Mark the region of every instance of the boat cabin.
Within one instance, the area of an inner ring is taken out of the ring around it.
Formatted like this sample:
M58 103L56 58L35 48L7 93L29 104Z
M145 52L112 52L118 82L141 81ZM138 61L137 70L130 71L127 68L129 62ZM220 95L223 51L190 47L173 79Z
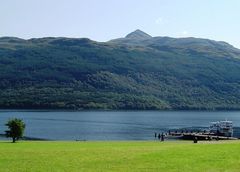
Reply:
M211 122L210 128L210 132L214 134L215 135L219 136L232 137L233 135L233 123L232 121L228 121L227 120L223 121Z

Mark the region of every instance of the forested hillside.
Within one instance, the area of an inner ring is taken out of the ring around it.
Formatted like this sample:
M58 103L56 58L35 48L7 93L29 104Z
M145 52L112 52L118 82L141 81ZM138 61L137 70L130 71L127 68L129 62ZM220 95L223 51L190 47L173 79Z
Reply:
M235 48L227 43L205 39L191 38L185 38L153 37L139 30L137 30L123 38L112 40L108 42L96 42L86 38L79 39L73 38L45 38L25 40L11 37L4 37L0 38L0 108L68 109L153 109L177 109L186 110L190 109L197 110L203 109L208 110L240 109L240 50Z

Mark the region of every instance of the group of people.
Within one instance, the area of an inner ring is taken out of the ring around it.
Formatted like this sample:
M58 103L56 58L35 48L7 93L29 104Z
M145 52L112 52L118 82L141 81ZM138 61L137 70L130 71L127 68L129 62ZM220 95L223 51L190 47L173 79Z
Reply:
M159 132L159 134L155 133L155 140L157 137L160 141L164 141L165 139L165 134L163 133L160 134Z

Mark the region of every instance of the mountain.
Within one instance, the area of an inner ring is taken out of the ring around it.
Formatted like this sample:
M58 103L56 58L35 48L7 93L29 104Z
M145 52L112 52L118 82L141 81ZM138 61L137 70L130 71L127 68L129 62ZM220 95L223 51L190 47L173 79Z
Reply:
M73 38L53 37L23 40L25 39L10 37L4 37L0 38L0 108L51 109L124 109L179 110L231 110L240 109L240 50L225 42L221 42L212 40L195 38L186 38L152 37L140 30L136 30L125 37L112 40L105 42L98 42L85 38Z
M130 39L148 39L152 38L150 35L138 29L137 30L133 32L128 34L125 38Z
M114 39L114 40L109 41L109 43L117 44L121 44L127 46L141 46L155 49L162 51L168 51L179 53L180 50L184 53L191 54L197 53L195 54L202 54L213 57L213 56L230 57L239 58L240 56L240 50L225 42L221 41L216 41L207 39L193 38L181 38L159 37L155 37L141 36L143 37L138 36L138 37L133 35L139 35L138 33L142 33L141 35L144 35L145 33L139 30L136 31L131 33L126 36L125 38ZM128 35L129 35L133 38L128 38L130 37Z

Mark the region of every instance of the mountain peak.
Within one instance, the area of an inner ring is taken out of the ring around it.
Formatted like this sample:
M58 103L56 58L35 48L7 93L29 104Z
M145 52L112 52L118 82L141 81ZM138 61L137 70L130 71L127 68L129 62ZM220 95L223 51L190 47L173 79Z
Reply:
M135 39L147 39L152 38L150 35L138 29L133 32L129 33L126 37L126 38Z

